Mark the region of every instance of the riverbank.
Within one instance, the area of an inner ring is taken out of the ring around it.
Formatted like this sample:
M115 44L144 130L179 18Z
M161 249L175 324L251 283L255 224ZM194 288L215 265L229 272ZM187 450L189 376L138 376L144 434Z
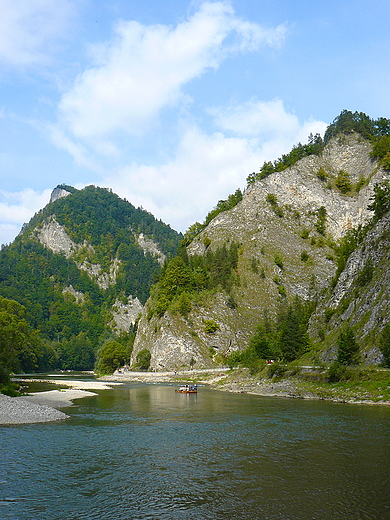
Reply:
M97 395L89 390L97 390L108 389L121 382L107 384L100 381L78 381L55 379L46 380L44 379L32 379L14 378L13 380L18 383L37 382L43 382L55 384L69 387L65 389L54 390L39 392L33 392L21 397L9 397L0 393L0 425L7 425L49 422L69 419L68 415L59 410L73 405L74 400L90 396Z
M245 393L268 397L275 397L324 400L343 403L360 404L390 405L390 371L377 369L365 370L361 368L354 379L330 383L320 375L325 371L311 367L295 367L289 377L269 377L263 372L252 376L248 369L240 368L232 370L227 368L191 370L176 372L134 372L130 371L121 373L117 372L99 379L103 381L119 382L120 381L161 382L180 383L184 381L189 383L206 384L212 388L223 391L238 393Z

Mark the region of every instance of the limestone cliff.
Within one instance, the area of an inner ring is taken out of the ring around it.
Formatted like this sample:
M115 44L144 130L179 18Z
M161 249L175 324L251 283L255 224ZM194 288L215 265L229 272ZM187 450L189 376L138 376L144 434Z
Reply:
M148 348L152 354L151 367L158 370L186 365L207 366L213 363L216 352L226 356L233 350L244 350L265 308L274 313L280 304L297 295L305 299L319 298L328 287L336 271L333 246L335 241L344 235L350 229L367 222L372 214L367 208L373 193L373 186L389 176L370 156L371 144L359 135L354 133L333 138L320 156L314 155L302 159L292 167L256 182L247 189L241 202L232 209L218 214L187 248L188 255L203 255L206 251L235 241L241 244L237 272L239 283L231 289L235 304L231 306L227 295L221 292L193 304L187 317L166 312L161 319L148 316L146 309L140 323L133 353L133 361L141 348ZM347 177L351 190L342 190L338 188L340 171ZM206 320L212 320L218 325L214 333L205 333Z

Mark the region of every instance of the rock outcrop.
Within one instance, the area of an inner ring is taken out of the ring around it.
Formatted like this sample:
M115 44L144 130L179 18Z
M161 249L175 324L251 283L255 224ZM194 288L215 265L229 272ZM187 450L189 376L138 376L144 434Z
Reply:
M244 350L266 308L273 316L280 304L295 296L305 299L319 298L329 286L336 272L334 243L349 230L369 221L373 214L368 208L375 184L389 177L370 156L371 144L356 133L334 138L326 147L320 156L312 155L301 160L292 167L256 182L245 191L243 198L233 209L218 214L187 248L188 255L203 255L209 247L213 249L234 242L240 243L237 271L239 282L231 291L236 306L229 308L227 295L223 293L215 294L193 305L187 317L167 313L161 318L147 316L147 307L141 319L133 353L133 361L141 349L148 348L152 354L151 367L157 370L176 368L183 365L208 366L213 363L216 353L227 355L233 350ZM351 190L340 190L337 185L341 169L351 185ZM204 333L204 322L212 318L219 326L213 334ZM342 279L346 284L350 276L347 271ZM335 293L335 302L343 298L340 293Z

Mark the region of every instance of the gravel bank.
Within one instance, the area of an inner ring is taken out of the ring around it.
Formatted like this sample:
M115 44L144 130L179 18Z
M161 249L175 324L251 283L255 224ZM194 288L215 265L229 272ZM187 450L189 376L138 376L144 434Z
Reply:
M29 379L15 378L14 381L21 382L30 382L34 381L41 382L55 383L62 386L68 386L71 388L66 389L37 392L21 397L9 397L0 393L0 425L36 423L48 422L62 420L70 417L56 408L68 407L73 405L73 400L89 396L97 395L94 393L85 389L110 389L113 385L122 383L111 383L108 385L102 382L96 381L45 380L41 379L33 380Z
M56 421L67 419L69 416L62 412L50 406L28 402L24 397L11 397L1 394L0 395L0 425L22 424L31 423L38 423Z

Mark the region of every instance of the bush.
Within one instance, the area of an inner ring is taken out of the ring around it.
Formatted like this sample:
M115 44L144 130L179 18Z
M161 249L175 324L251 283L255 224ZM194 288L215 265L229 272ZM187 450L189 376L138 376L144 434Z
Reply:
M283 270L284 266L283 262L283 258L279 255L277 253L274 257L274 261L277 266L282 270Z
M339 362L336 361L330 365L327 371L327 378L329 383L333 383L338 382L345 378L346 372L346 366L339 363Z
M385 366L390 367L390 324L387 324L384 328L381 334L379 342L379 347L385 359L384 362Z
M127 348L117 341L111 340L106 343L98 352L97 356L96 369L98 373L103 374L111 374L117 369L129 362L129 352Z
M345 330L340 333L337 344L338 348L338 353L337 360L340 364L345 365L352 365L358 363L359 346L356 342L354 334L351 328L347 327Z
M150 366L151 354L149 350L145 348L146 349L143 349L137 354L136 359L136 367L140 369L141 370L148 370Z
M205 332L209 334L213 334L214 333L221 328L219 326L213 319L208 319L204 321L205 327Z
M336 179L335 184L340 191L340 192L344 194L350 191L352 187L349 174L343 170L340 170L338 174Z
M308 261L309 257L309 255L306 250L303 250L301 253L300 257L301 261L306 262Z
M275 363L268 365L267 372L267 376L270 378L277 377L275 378L280 378L284 376L287 371L287 367L278 363Z

